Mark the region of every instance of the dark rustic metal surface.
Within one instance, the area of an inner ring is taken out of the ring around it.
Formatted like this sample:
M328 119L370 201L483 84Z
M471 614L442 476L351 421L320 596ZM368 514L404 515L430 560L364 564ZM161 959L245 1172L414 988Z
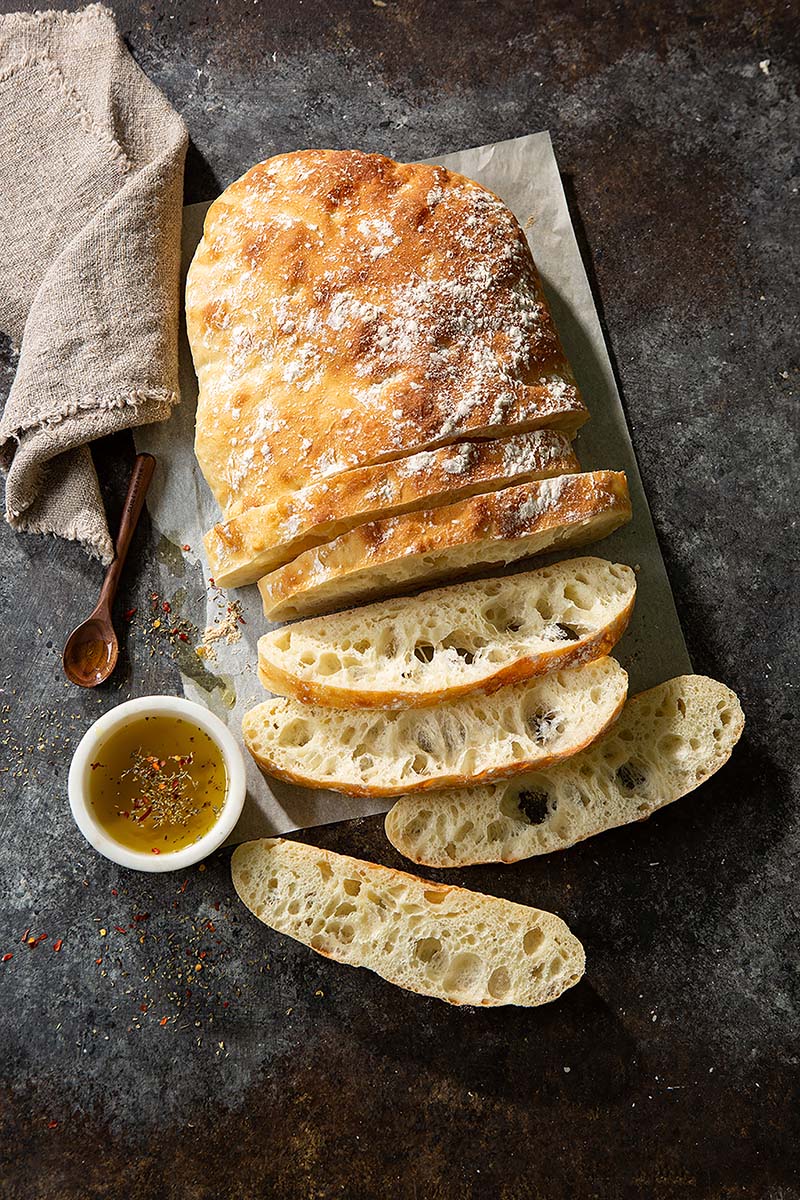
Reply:
M586 1198L799 1197L797 1100L797 569L796 246L789 219L798 191L797 17L786 3L521 3L208 0L181 4L114 4L133 55L185 116L192 136L186 199L208 199L261 156L306 145L360 146L412 158L550 127L614 354L641 466L696 668L722 678L740 692L749 724L733 762L699 792L638 827L616 831L563 854L504 869L477 868L447 878L560 912L587 945L588 975L566 998L539 1011L461 1011L393 989L375 976L329 963L260 927L232 900L227 852L179 880L126 874L89 851L70 821L64 792L70 750L92 717L127 695L178 688L170 648L143 635L158 548L145 525L138 534L117 609L138 608L117 677L99 693L81 693L63 683L58 658L64 634L91 608L101 572L76 549L2 531L2 913L0 931L2 1006L2 1195L10 1198L269 1197L581 1199ZM308 841L400 866L378 819L313 831ZM97 450L107 492L119 503L132 450L124 438ZM50 936L33 950L18 942L27 927Z

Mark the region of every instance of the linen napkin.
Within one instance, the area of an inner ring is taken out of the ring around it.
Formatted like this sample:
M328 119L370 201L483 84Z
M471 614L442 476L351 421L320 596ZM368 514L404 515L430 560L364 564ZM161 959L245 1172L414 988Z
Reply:
M111 11L97 3L74 13L11 14L0 18L0 353L17 366L0 423L0 459L6 471L6 518L18 531L47 532L78 542L106 563L114 555L89 445L94 439L128 427L165 419L178 398L177 336L182 181L187 135L182 120L134 62L120 38Z

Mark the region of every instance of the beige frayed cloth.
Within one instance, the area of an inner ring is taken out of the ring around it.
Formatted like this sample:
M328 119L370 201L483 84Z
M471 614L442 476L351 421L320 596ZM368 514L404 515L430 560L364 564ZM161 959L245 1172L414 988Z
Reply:
M105 434L166 418L178 397L177 334L182 181L187 135L181 119L135 64L117 32L112 12L99 4L74 13L11 14L0 19L0 355L17 366L0 424L0 457L6 470L6 517L16 530L50 533L76 541L107 563L114 553L88 444Z

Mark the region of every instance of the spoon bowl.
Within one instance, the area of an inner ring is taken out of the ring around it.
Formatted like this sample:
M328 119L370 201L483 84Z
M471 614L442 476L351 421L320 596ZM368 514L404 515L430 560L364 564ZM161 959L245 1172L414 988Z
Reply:
M66 676L76 685L89 688L104 682L114 670L118 659L119 649L118 641L108 614L94 614L72 631L65 645L63 656L63 665Z
M110 676L117 664L119 647L111 616L111 609L132 537L138 522L155 466L155 458L148 454L138 454L135 460L128 487L116 542L115 556L107 571L96 607L88 618L74 629L67 640L63 654L63 669L68 679L78 686L89 688L98 686Z

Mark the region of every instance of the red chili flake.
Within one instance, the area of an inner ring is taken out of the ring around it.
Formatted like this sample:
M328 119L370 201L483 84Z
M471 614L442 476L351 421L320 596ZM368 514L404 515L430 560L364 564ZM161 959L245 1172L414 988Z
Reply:
M216 901L213 906L216 912L217 910L217 913L220 909L220 902Z
M148 913L138 913L133 915L133 921L138 922L144 921L148 919L150 914Z
M160 854L161 852L160 848L151 848L151 852L155 854Z
M137 612L136 607L125 610L123 615L126 622L130 622Z
M48 1124L47 1128L53 1130L58 1128L59 1124L58 1120L51 1120Z
M37 938L28 938L28 945L32 948L34 948L44 940L45 940L49 937L46 933L42 933Z
M199 955L199 958L203 959L207 956L207 952L205 951L200 951L198 957Z
M215 581L213 577L209 577L209 582L212 587L215 586Z
M156 601L160 598L157 592L152 592L150 597L151 601Z
M114 928L116 931L123 934L127 932L127 929L123 927L116 925L115 924Z
M63 939L59 938L54 943L52 948L54 952L58 952L61 950L63 943Z
M191 548L189 544L185 544L182 546L182 550L188 552L192 549Z
M212 933L216 931L215 925L209 920L206 924L206 930Z
M93 771L102 765L99 761L91 762L90 766L92 770Z
M222 1003L222 1007L224 1008L228 1008L229 1006L229 1001L225 1001Z
M8 952L2 956L2 962L4 963L9 961L13 959L13 952Z
M20 940L21 943L25 943L28 939L30 932L30 926L22 936Z
M148 1008L147 1004L143 1003L141 1004L140 1005L140 1011L144 1013L148 1012Z
M187 998L191 998L192 992L191 988L187 988L185 993L186 997Z
M184 893L186 889L188 882L188 876L183 882L179 889L178 889L180 893Z
M182 632L177 635L181 641L188 644L189 639L187 633Z
M166 613L171 613L171 606L168 601L164 600L161 606L162 610Z
M118 891L115 887L111 889L111 893L114 897L118 896Z
M102 957L99 957L95 959L95 964L98 965L102 964L102 960L103 961Z
M162 1018L159 1023L162 1027L166 1025L169 1019L165 1016Z

